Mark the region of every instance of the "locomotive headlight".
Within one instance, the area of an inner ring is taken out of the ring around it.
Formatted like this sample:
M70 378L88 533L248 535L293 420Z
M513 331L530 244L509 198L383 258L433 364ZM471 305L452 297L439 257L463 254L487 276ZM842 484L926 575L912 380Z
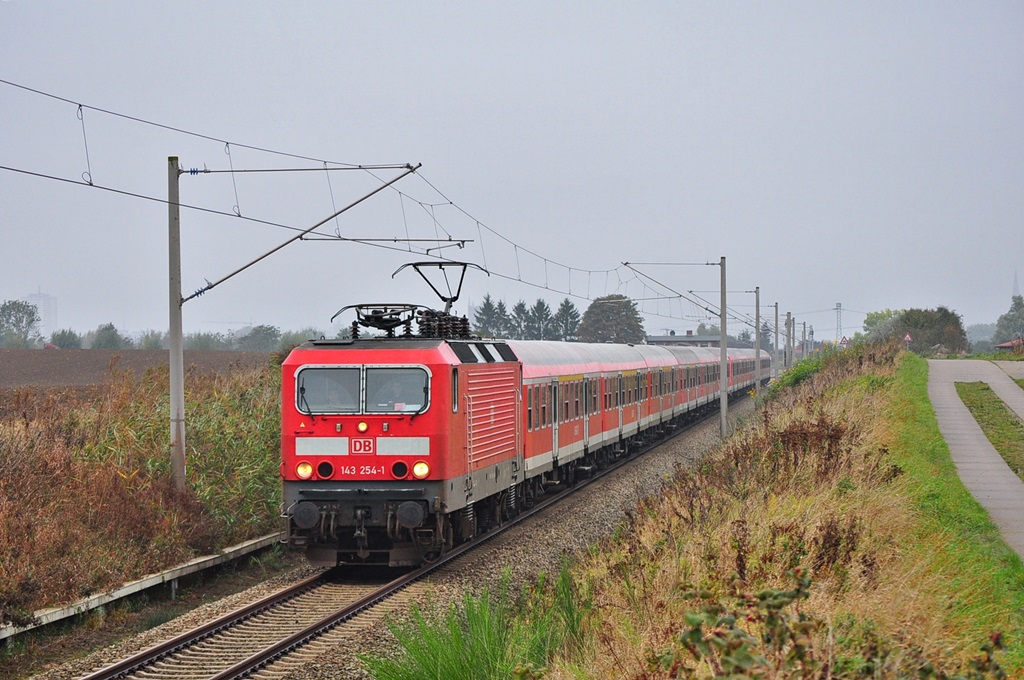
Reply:
M429 475L430 471L429 465L426 462L420 461L414 464L412 468L413 476L418 479L424 479Z
M307 480L311 478L313 474L313 465L307 462L300 462L296 467L296 476L303 480Z
M367 422L363 421L362 421L358 423L357 428L358 432L363 433L367 432L368 428L369 427Z

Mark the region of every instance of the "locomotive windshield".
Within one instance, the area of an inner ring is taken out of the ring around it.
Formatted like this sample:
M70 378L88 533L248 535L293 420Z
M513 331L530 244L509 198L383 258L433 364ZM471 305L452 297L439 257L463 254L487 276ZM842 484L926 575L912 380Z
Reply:
M317 368L303 368L298 375L297 403L299 410L308 413L355 413L359 412L360 372L359 367L345 368Z
M428 377L426 372L420 368L404 367L381 367L375 368L367 367L366 372L366 397L365 408L366 412L394 412L417 413L425 410L428 399Z
M426 410L428 402L428 373L420 367L340 367L308 366L300 369L297 374L296 406L300 412L311 414L402 413L419 413Z

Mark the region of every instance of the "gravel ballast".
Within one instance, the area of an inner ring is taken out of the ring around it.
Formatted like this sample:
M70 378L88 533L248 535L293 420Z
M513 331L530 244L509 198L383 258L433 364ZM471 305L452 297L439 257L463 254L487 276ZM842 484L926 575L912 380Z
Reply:
M505 575L512 594L535 582L541 573L557 573L563 556L576 556L603 537L610 535L642 498L656 494L678 466L690 464L720 443L718 417L710 418L596 483L592 484L538 517L503 533L465 559L432 575L422 603L442 608L461 603L467 592L496 591ZM307 568L280 576L238 594L201 607L145 633L102 650L82 659L34 676L42 680L68 680L84 676L104 664L111 663L246 604L313 572ZM283 676L295 680L317 680L327 678L368 678L356 656L369 653L386 654L394 650L395 641L385 625L377 624L358 637L324 651L317 660ZM751 413L753 405L751 398L730 405L730 423ZM270 670L259 677L282 677Z

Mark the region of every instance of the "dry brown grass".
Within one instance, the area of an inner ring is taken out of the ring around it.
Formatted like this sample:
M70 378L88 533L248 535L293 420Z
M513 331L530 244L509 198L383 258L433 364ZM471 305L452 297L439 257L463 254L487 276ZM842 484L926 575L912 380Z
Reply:
M169 475L167 384L166 370L149 371L138 380L131 373L115 373L97 397L25 388L9 394L0 433L0 620L27 623L32 610L65 603L168 567L271 529L276 509L278 412L276 369L240 369L230 375L190 375L187 379L189 488L178 493Z
M578 583L595 605L593 646L583 671L575 662L562 665L550 677L662 678L686 672L709 678L723 669L715 666L728 652L696 658L681 640L688 614L731 605L741 612L740 626L756 638L774 631L765 621L763 612L750 606L759 591L790 589L795 573L811 575L810 595L793 606L815 631L806 639L811 661L784 660L794 647L771 651L767 642L759 643L771 669L764 677L856 677L869 671L883 677L915 672L929 663L934 670L962 670L991 630L1012 630L1021 623L1006 608L991 579L964 578L963 564L947 554L948 537L926 528L900 468L893 465L888 451L899 445L894 422L884 415L896 369L897 347L852 353L826 363L797 389L782 393L760 411L760 418L695 467L680 470L661 496L645 501L632 524L605 542L595 557L579 566ZM993 603L991 618L965 625L950 587L952 581L961 600Z

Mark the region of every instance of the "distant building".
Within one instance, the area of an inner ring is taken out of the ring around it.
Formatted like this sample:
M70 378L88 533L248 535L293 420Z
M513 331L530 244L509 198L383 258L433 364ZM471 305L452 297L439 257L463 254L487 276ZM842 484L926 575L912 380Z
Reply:
M647 336L647 345L674 345L719 348L721 339L720 334L702 335L697 335L688 330L685 335L678 335L672 332L668 335L654 336ZM739 341L730 337L726 346L736 348L752 348L754 343Z
M1017 339L995 345L995 349L998 351L1018 351L1024 344L1024 338L1017 338Z
M35 306L37 310L40 320L38 327L39 334L45 339L49 339L55 331L59 330L58 323L58 312L57 297L39 292L25 296L25 301Z

